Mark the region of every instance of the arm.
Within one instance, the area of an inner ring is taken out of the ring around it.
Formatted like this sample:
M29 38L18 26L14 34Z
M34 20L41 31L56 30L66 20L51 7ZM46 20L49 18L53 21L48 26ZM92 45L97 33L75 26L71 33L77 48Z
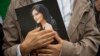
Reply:
M4 54L6 56L16 56L17 47L18 45L16 44L20 44L20 35L18 31L20 31L18 28L17 22L15 21L17 21L15 11L15 3L16 5L15 0L11 0L11 3L8 9L7 16L6 14L6 19L4 20L3 29L5 35L4 38L4 42L3 46Z
M53 41L53 38L55 34L50 30L41 30L40 32L40 28L35 29L29 32L28 33L25 38L25 39L21 44L22 39L20 39L21 37L21 33L19 25L17 21L16 12L15 14L15 9L18 5L19 7L18 1L21 1L19 0L11 0L11 3L9 9L7 13L6 20L5 18L3 29L5 34L3 47L4 53L5 56L16 56L18 44L20 44L20 48L19 46L20 50L20 51L22 55L22 56L26 56L30 54L31 51L42 47L46 45L47 45Z
M98 30L96 26L95 17L92 9L89 10L91 11L89 11L87 19L89 19L86 24L85 31L84 36L83 34L83 39L75 43L70 42L66 41L64 41L62 48L61 56L95 56L98 50L98 49L100 42L100 35Z

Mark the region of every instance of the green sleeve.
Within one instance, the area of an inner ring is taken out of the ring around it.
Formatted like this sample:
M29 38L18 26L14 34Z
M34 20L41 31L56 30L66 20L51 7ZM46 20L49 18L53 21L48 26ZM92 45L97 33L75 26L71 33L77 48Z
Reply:
M6 12L8 8L10 1L11 0L0 0L0 15L2 16L3 20L6 14Z

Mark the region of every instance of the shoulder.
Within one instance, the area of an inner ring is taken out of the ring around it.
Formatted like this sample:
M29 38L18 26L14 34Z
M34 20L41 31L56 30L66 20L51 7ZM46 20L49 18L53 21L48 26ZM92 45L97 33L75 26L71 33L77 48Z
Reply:
M22 7L28 5L32 3L32 0L11 0L10 7L13 7L14 9Z
M19 5L19 2L22 0L11 0L10 7L16 8L16 5Z
M91 2L90 0L75 0L77 4L78 3L80 6L84 6L82 7L86 6L90 6Z
M78 9L77 10L81 9L79 10L81 11L85 11L89 12L89 11L91 8L91 1L89 0L75 0L74 3L74 7L76 8L80 8Z

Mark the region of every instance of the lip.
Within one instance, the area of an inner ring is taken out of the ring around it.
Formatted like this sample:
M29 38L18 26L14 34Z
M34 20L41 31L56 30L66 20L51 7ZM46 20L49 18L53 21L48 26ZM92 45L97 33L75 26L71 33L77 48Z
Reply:
M39 20L37 19L39 18L34 18L35 21Z
M33 20L36 20L34 21L38 22L40 18L37 18Z

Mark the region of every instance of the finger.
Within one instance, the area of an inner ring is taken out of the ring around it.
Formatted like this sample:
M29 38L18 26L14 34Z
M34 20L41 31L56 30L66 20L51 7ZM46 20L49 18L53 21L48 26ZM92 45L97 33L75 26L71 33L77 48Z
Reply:
M50 37L55 38L51 36L55 36L55 33L54 32L50 32L45 34L41 36L40 37L40 38L45 39L50 38L48 37L52 38Z
M41 49L36 51L39 53L43 53L48 54L53 53L53 50L49 49Z
M52 54L47 54L39 53L38 56L52 56Z
M55 36L53 36L50 38L44 39L42 42L41 40L42 46L46 46L54 41L55 40L51 38L53 37Z
M54 45L58 45L56 44L49 44L49 45L45 47L48 49L54 49Z
M42 40L44 39L47 40L47 38L50 38L50 39L52 38L52 39L54 38L54 32L47 33L43 35L38 35L38 37L34 39L35 41L39 41L39 40ZM36 39L36 40L35 40Z
M37 33L37 34L41 35L45 35L44 34L52 32L51 30L42 30L38 32Z
M40 30L40 27L36 28L33 30L29 32L33 32L31 33L36 32Z
M46 38L48 39L44 39L37 42L33 44L33 48L31 49L35 49L33 50L40 48L41 48L48 45L49 44L54 41L52 38Z

